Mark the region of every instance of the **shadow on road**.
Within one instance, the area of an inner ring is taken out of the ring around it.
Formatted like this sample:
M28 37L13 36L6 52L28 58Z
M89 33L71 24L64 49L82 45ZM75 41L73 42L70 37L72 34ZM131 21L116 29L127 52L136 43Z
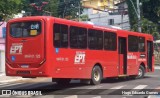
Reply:
M68 95L77 94L77 92L83 91L81 92L85 91L87 92L91 90L95 90L93 89L95 88L89 89L86 88L94 87L96 87L91 85L79 83L71 83L67 85L58 85L54 82L41 82L39 83L25 83L14 85L9 86L9 84L7 87L7 84L5 88L5 86L0 88L1 89L5 89L20 90L33 90L37 91L36 90L44 92L42 93L44 94L51 95L55 94L60 95L66 94ZM140 80L138 79L122 78L106 78L108 79L103 79L102 82L102 84L109 83L109 84L122 82L135 81ZM97 92L99 90L99 92L103 91L103 89L99 89L97 90L95 91ZM142 79L150 78L152 77L146 76ZM95 94L94 92L93 94Z

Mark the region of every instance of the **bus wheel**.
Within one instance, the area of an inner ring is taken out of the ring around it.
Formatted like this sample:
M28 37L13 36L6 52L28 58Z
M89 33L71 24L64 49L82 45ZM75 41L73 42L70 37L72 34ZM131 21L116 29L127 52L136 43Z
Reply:
M99 66L95 66L92 70L91 79L91 84L94 85L100 84L102 79L102 71L100 67Z
M143 78L145 73L145 70L143 66L140 66L138 72L138 74L136 78L139 79Z
M57 79L55 82L59 85L68 85L70 83L71 79Z

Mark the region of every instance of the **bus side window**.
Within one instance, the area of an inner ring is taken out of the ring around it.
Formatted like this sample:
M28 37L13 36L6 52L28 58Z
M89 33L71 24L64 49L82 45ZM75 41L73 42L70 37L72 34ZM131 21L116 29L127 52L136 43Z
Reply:
M139 37L139 51L141 52L145 52L145 37Z
M128 51L131 52L138 52L138 37L136 36L129 35L128 38Z
M116 33L109 32L105 32L104 35L104 49L107 50L115 51L117 48L117 37Z
M80 49L86 49L87 47L87 30L88 29L79 27L71 26L70 29L70 46L71 48Z
M89 29L88 34L88 45L89 49L98 50L102 50L103 48L103 31L97 30Z
M54 26L54 33L53 31L54 35L53 33L54 37L53 36L54 40L53 38L54 43L54 47L59 48L67 48L68 46L68 26L67 25L59 24L55 23Z

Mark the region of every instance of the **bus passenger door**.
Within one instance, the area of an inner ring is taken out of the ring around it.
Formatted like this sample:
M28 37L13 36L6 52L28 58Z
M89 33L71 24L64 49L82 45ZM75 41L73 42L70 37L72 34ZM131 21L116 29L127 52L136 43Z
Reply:
M153 50L153 45L152 41L147 41L147 65L149 70L152 71L152 68L153 64L152 66L153 61L152 63Z
M119 45L118 43L119 55L119 75L122 75L127 74L127 49L126 38L122 37L119 37L118 41Z

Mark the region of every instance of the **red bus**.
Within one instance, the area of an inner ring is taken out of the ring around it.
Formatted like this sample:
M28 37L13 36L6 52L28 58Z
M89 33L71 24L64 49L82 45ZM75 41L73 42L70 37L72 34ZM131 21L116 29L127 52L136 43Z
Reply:
M73 21L53 17L41 16L34 16L30 17L26 17L10 20L7 25L6 50L6 76L21 76L26 78L35 77L50 77L59 84L64 83L69 83L71 79L90 80L90 84L99 84L103 78L114 77L119 77L123 76L132 77L143 78L145 73L154 71L153 40L152 36L148 34L115 29L111 28L97 26L89 24Z

